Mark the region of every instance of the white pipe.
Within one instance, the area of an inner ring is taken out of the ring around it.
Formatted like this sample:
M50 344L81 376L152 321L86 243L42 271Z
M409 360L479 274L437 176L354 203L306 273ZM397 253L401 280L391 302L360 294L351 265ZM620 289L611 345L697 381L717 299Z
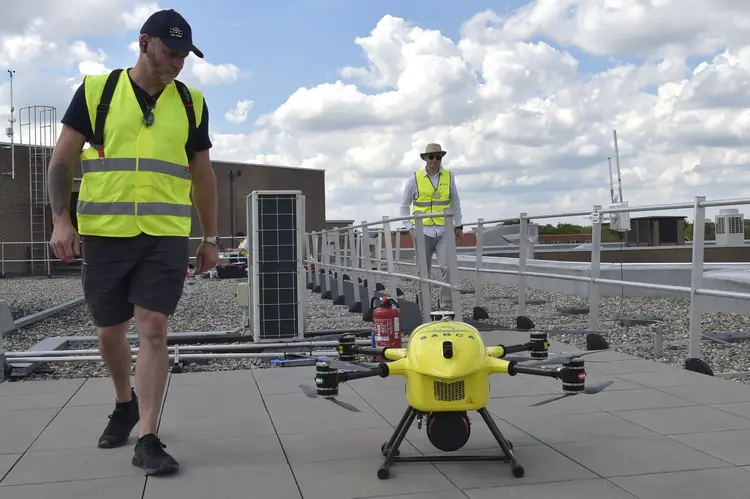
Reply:
M246 353L236 352L232 353L185 354L179 354L179 359L184 360L209 360L255 358L283 358L289 354L284 352L272 353L244 352ZM71 356L49 357L35 357L23 358L23 361L29 363L53 363L76 362L102 362L102 358L97 355L95 356ZM315 357L327 356L337 357L339 354L335 351L323 351L315 353ZM131 360L136 361L138 356L132 355ZM170 360L174 360L176 355L169 355Z
M178 349L179 352L192 351L227 351L238 350L244 348L263 348L312 347L336 347L340 343L337 341L322 341L319 342L277 343L261 344L255 343L233 344L219 344L172 346L168 347L168 351L172 352ZM100 353L98 349L80 349L77 350L35 351L28 351L6 352L6 357L12 358L43 357L49 356L58 357L78 355L96 354ZM355 345L371 345L371 340L356 340ZM132 347L131 351L135 353L140 351L140 347Z

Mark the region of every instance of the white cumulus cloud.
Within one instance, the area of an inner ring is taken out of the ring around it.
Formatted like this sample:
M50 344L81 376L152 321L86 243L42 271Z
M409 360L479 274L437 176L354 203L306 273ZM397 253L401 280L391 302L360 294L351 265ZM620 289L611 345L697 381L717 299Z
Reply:
M360 67L342 66L339 79L295 91L282 105L256 120L262 132L218 136L216 144L237 143L226 156L256 162L271 152L298 165L317 157L326 157L328 218L374 219L386 214L396 216L405 178L422 165L418 154L428 142L440 142L448 152L444 164L456 174L466 219L512 217L523 211L537 213L584 209L609 202L608 156L614 158L612 130L617 130L625 197L632 205L689 200L694 196L742 197L747 189L750 148L750 43L744 38L750 6L745 2L695 0L689 9L668 0L641 2L622 0L537 0L505 16L492 11L479 12L461 25L459 40L393 16L384 16L370 32L354 40L367 62Z
M248 120L260 98L242 89L230 96L236 107L213 118L234 123L246 133L215 133L213 158L326 169L327 218L373 220L396 214L406 176L422 166L419 154L428 142L439 142L448 152L444 164L455 173L466 220L512 217L523 211L533 214L585 209L609 202L608 156L614 158L612 131L617 130L625 198L633 205L686 201L699 194L710 198L743 197L750 189L750 75L750 4L736 0L693 0L688 7L675 0L533 0L513 12L485 11L456 22L457 38L388 14L351 42L362 52L362 65L343 60L336 78L296 90L275 109ZM0 20L0 62L16 64L22 100L67 103L71 83L64 78L40 78L36 67L65 68L69 78L133 62L112 61L103 52L76 40L102 32L97 20L109 15L122 19L122 30L137 26L157 5L146 1L133 5L122 0L104 0L86 8L80 0L60 6L48 0L37 0L35 8L15 4ZM208 55L205 61L190 56L180 79L205 90L210 107L218 84L235 82L248 75L234 63ZM0 119L7 120L7 83L0 86Z

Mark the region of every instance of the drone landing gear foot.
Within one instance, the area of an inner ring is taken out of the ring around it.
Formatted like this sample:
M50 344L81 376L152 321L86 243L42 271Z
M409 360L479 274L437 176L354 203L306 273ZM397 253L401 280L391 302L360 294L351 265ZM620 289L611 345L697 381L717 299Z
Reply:
M513 476L517 478L523 477L525 472L523 467L519 464L513 452L513 445L503 435L487 410L484 408L477 410L487 425L503 451L503 455L444 455L400 457L399 448L418 413L414 408L408 407L389 440L381 445L381 452L384 458L377 472L378 479L389 479L389 468L395 462L433 462L466 461L501 461L508 462L511 466Z
M486 408L477 410L485 422L500 446L505 456L505 460L511 465L513 475L517 478L523 477L525 472L524 468L519 464L512 449L512 445L503 435L494 420L489 413Z

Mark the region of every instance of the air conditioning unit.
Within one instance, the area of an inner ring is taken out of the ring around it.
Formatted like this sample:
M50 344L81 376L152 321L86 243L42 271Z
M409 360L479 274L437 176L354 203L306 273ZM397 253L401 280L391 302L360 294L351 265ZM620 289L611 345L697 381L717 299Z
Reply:
M247 298L249 303L248 322L255 342L286 341L304 337L306 285L304 268L305 198L300 191L270 190L266 191L254 191L246 197L247 217L247 233L249 237L249 257Z
M720 209L719 214L715 216L715 220L716 246L723 246L744 245L744 216L735 208L726 208Z

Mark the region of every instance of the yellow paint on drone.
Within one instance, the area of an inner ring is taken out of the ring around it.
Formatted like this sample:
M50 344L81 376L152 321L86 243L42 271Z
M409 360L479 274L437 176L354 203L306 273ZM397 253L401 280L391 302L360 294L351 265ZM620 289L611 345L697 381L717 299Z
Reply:
M486 405L490 397L490 374L508 374L509 362L498 358L505 354L502 346L487 347L477 329L465 323L447 320L425 323L416 328L411 334L406 348L390 348L385 351L390 375L401 375L405 377L407 402L416 410L424 412L467 411L480 409ZM452 349L452 358L444 358L444 342L450 342Z

